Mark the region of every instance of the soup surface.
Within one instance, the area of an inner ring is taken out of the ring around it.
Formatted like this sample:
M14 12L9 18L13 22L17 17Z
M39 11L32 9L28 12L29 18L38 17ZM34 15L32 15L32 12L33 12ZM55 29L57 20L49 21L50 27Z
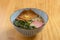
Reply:
M15 19L13 24L18 27L25 29L31 29L29 30L39 28L43 26L44 25L44 21L42 17L38 15L33 11L31 9L29 10L23 10L17 18Z

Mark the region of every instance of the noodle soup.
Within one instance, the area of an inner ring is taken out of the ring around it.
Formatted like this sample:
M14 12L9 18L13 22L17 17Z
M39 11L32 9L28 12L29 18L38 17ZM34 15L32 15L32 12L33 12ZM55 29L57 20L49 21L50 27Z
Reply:
M20 15L19 14L15 20L14 20L13 24L17 27L24 29L30 30L40 28L45 24L43 18L30 9L28 10L23 10Z

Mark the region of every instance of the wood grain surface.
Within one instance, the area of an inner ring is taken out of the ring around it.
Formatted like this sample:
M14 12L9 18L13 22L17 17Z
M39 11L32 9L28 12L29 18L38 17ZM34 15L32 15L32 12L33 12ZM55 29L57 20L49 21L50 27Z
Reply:
M0 40L60 40L60 0L0 0ZM43 30L35 36L33 37L27 38L29 37L25 37L18 32L13 26L10 21L10 17L13 13L15 11L19 9L23 9L21 8L35 8L40 9L44 11L48 14L49 19Z

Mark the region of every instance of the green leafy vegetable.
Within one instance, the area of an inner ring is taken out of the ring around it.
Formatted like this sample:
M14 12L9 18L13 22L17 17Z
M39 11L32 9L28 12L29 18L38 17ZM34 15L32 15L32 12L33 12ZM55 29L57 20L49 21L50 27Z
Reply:
M17 20L17 18L14 22L14 25L21 28L27 29L31 29L36 28L34 26L30 26L30 24L32 21L31 20L27 21Z

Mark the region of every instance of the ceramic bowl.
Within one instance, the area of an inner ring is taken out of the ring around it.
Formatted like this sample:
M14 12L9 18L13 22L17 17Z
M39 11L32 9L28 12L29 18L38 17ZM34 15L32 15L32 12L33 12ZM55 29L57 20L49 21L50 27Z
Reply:
M33 8L24 8L19 10L18 10L13 13L10 18L11 23L14 25L14 28L25 36L30 37L35 35L39 32L41 32L41 31L44 27L46 24L48 20L48 18L47 14L43 11L39 9ZM45 25L40 28L35 29L31 30L22 29L18 27L16 27L13 23L13 22L20 13L24 10L29 10L30 9L36 13L36 14L40 15L43 19L45 23Z

